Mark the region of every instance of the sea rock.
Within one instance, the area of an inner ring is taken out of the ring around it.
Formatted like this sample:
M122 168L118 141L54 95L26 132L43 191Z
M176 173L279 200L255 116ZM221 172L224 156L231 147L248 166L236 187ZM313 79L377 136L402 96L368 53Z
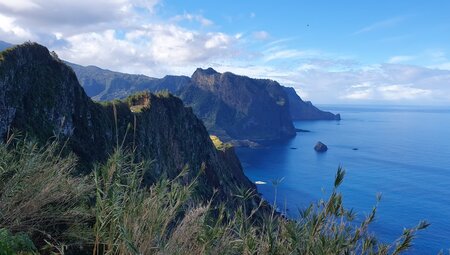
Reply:
M326 152L328 149L328 147L323 143L319 141L319 143L318 141L314 148L314 150L320 153Z

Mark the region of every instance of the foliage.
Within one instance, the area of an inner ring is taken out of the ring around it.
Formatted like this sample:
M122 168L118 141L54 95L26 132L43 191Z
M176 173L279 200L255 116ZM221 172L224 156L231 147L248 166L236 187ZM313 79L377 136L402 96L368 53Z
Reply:
M357 224L355 212L344 208L342 195L338 190L344 179L345 171L340 167L337 172L333 190L328 199L311 205L302 211L298 220L287 219L273 209L267 213L258 206L249 206L247 202L257 195L252 190L243 190L235 196L236 210L231 210L224 204L215 204L210 201L197 202L191 197L197 180L185 183L186 169L173 179L162 179L147 188L142 185L143 175L148 163L135 160L135 151L127 151L118 146L105 164L95 167L92 179L74 177L69 174L77 163L73 155L61 156L57 141L49 143L40 149L34 143L10 140L0 146L1 165L0 170L0 225L2 238L0 245L19 244L33 252L33 244L23 236L10 233L28 233L39 249L49 248L58 253L82 251L96 254L399 254L411 247L416 232L427 227L428 223L422 222L416 227L404 230L403 234L391 244L378 243L375 237L369 233L368 228L375 218L376 208L361 222ZM96 195L87 208L83 207L88 191Z
M25 254L36 254L37 250L32 242L29 237L25 234L20 234L12 235L11 232L4 228L0 228L0 255L4 255Z
M57 141L50 142L40 149L35 142L15 139L11 137L6 143L0 145L0 227L15 233L27 233L39 240L39 244L43 244L48 240L56 243L63 240L69 241L67 230L69 226L82 226L89 216L83 207L85 203L87 194L92 190L84 178L72 177L71 172L76 168L76 158L72 155L61 157L62 148Z
M216 148L216 149L224 151L227 149L232 147L233 146L229 143L223 143L218 137L214 135L210 135L210 138Z

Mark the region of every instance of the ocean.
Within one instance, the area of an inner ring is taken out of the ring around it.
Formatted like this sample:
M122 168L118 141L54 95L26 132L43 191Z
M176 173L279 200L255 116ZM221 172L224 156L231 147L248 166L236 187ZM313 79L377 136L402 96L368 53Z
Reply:
M403 228L416 226L421 220L426 220L432 225L418 234L413 247L407 254L436 254L442 249L447 253L450 248L450 107L395 106L321 106L320 108L341 114L342 121L301 121L293 123L297 128L311 131L298 133L295 138L254 149L238 147L237 152L247 176L254 182L266 182L257 188L265 199L273 203L275 190L272 181L283 179L277 187L278 208L288 210L288 216L295 218L298 214L298 209L303 209L309 204L327 196L332 188L335 174L339 165L345 168L346 176L340 190L344 196L344 205L348 208L352 208L362 217L370 212L376 201L376 194L381 193L382 199L378 207L376 220L370 229L383 242L393 242L401 235ZM322 154L316 153L313 148L318 140L328 145L328 151Z

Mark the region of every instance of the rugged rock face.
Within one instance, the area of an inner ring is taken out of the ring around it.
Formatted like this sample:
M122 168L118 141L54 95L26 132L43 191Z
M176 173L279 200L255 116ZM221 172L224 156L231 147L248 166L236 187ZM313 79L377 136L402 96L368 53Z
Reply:
M204 173L199 176L198 194L206 199L210 198L215 188L219 190L218 197L225 200L232 199L232 194L236 194L239 188L256 190L255 186L245 177L240 164L232 150L220 151L215 148L206 129L190 108L184 107L181 100L166 93L156 95L145 93L132 96L123 101L117 101L99 104L90 99L79 84L73 70L58 59L56 55L51 55L45 47L32 43L26 43L0 53L0 136L5 137L9 130L17 129L43 142L56 135L69 141L68 147L79 156L86 172L94 162L103 162L116 146L116 138L127 147L135 146L139 158L154 161L146 176L148 183L162 176L175 177L188 163L190 170L186 178L193 179L204 165Z
M292 120L341 120L340 114L334 114L330 112L323 111L314 106L310 101L303 101L296 93L294 88L290 87L283 87L288 97L289 101L290 111Z
M326 152L328 149L328 147L323 143L319 141L319 143L318 141L314 148L314 150L320 153Z
M295 132L289 113L289 102L287 97L281 86L276 82L271 80L255 79L230 73L219 73L211 68L205 69L197 69L191 78L192 83L188 86L182 87L178 94L186 104L192 106L195 112L204 122L210 132L217 135L224 140L238 139L263 140L274 140L294 136Z

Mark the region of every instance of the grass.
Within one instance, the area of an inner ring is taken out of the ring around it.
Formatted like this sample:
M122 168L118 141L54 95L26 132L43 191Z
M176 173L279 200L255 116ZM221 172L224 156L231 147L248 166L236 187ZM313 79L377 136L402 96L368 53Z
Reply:
M344 208L342 194L338 191L346 173L342 168L338 169L331 195L325 200L312 204L302 211L298 219L287 219L273 209L267 213L258 207L248 207L246 201L255 196L254 192L244 190L239 194L235 194L237 209L230 211L225 204L216 205L209 201L197 201L192 196L197 180L185 184L184 178L188 170L183 171L174 179L161 179L149 187L143 187L142 182L147 163L135 160L135 153L118 147L111 155L105 164L96 166L89 177L77 177L70 174L77 166L77 159L72 155L60 154L64 146L56 140L42 147L25 139L11 139L0 145L0 243L10 251L1 254L30 253L115 254L398 254L410 249L416 232L429 226L425 221L410 229L406 229L398 239L389 244L379 243L367 229L375 218L377 206L360 224L355 222L355 212Z
M228 149L232 147L232 145L228 143L223 143L218 137L214 135L210 135L210 138L217 150L226 151L224 150Z

